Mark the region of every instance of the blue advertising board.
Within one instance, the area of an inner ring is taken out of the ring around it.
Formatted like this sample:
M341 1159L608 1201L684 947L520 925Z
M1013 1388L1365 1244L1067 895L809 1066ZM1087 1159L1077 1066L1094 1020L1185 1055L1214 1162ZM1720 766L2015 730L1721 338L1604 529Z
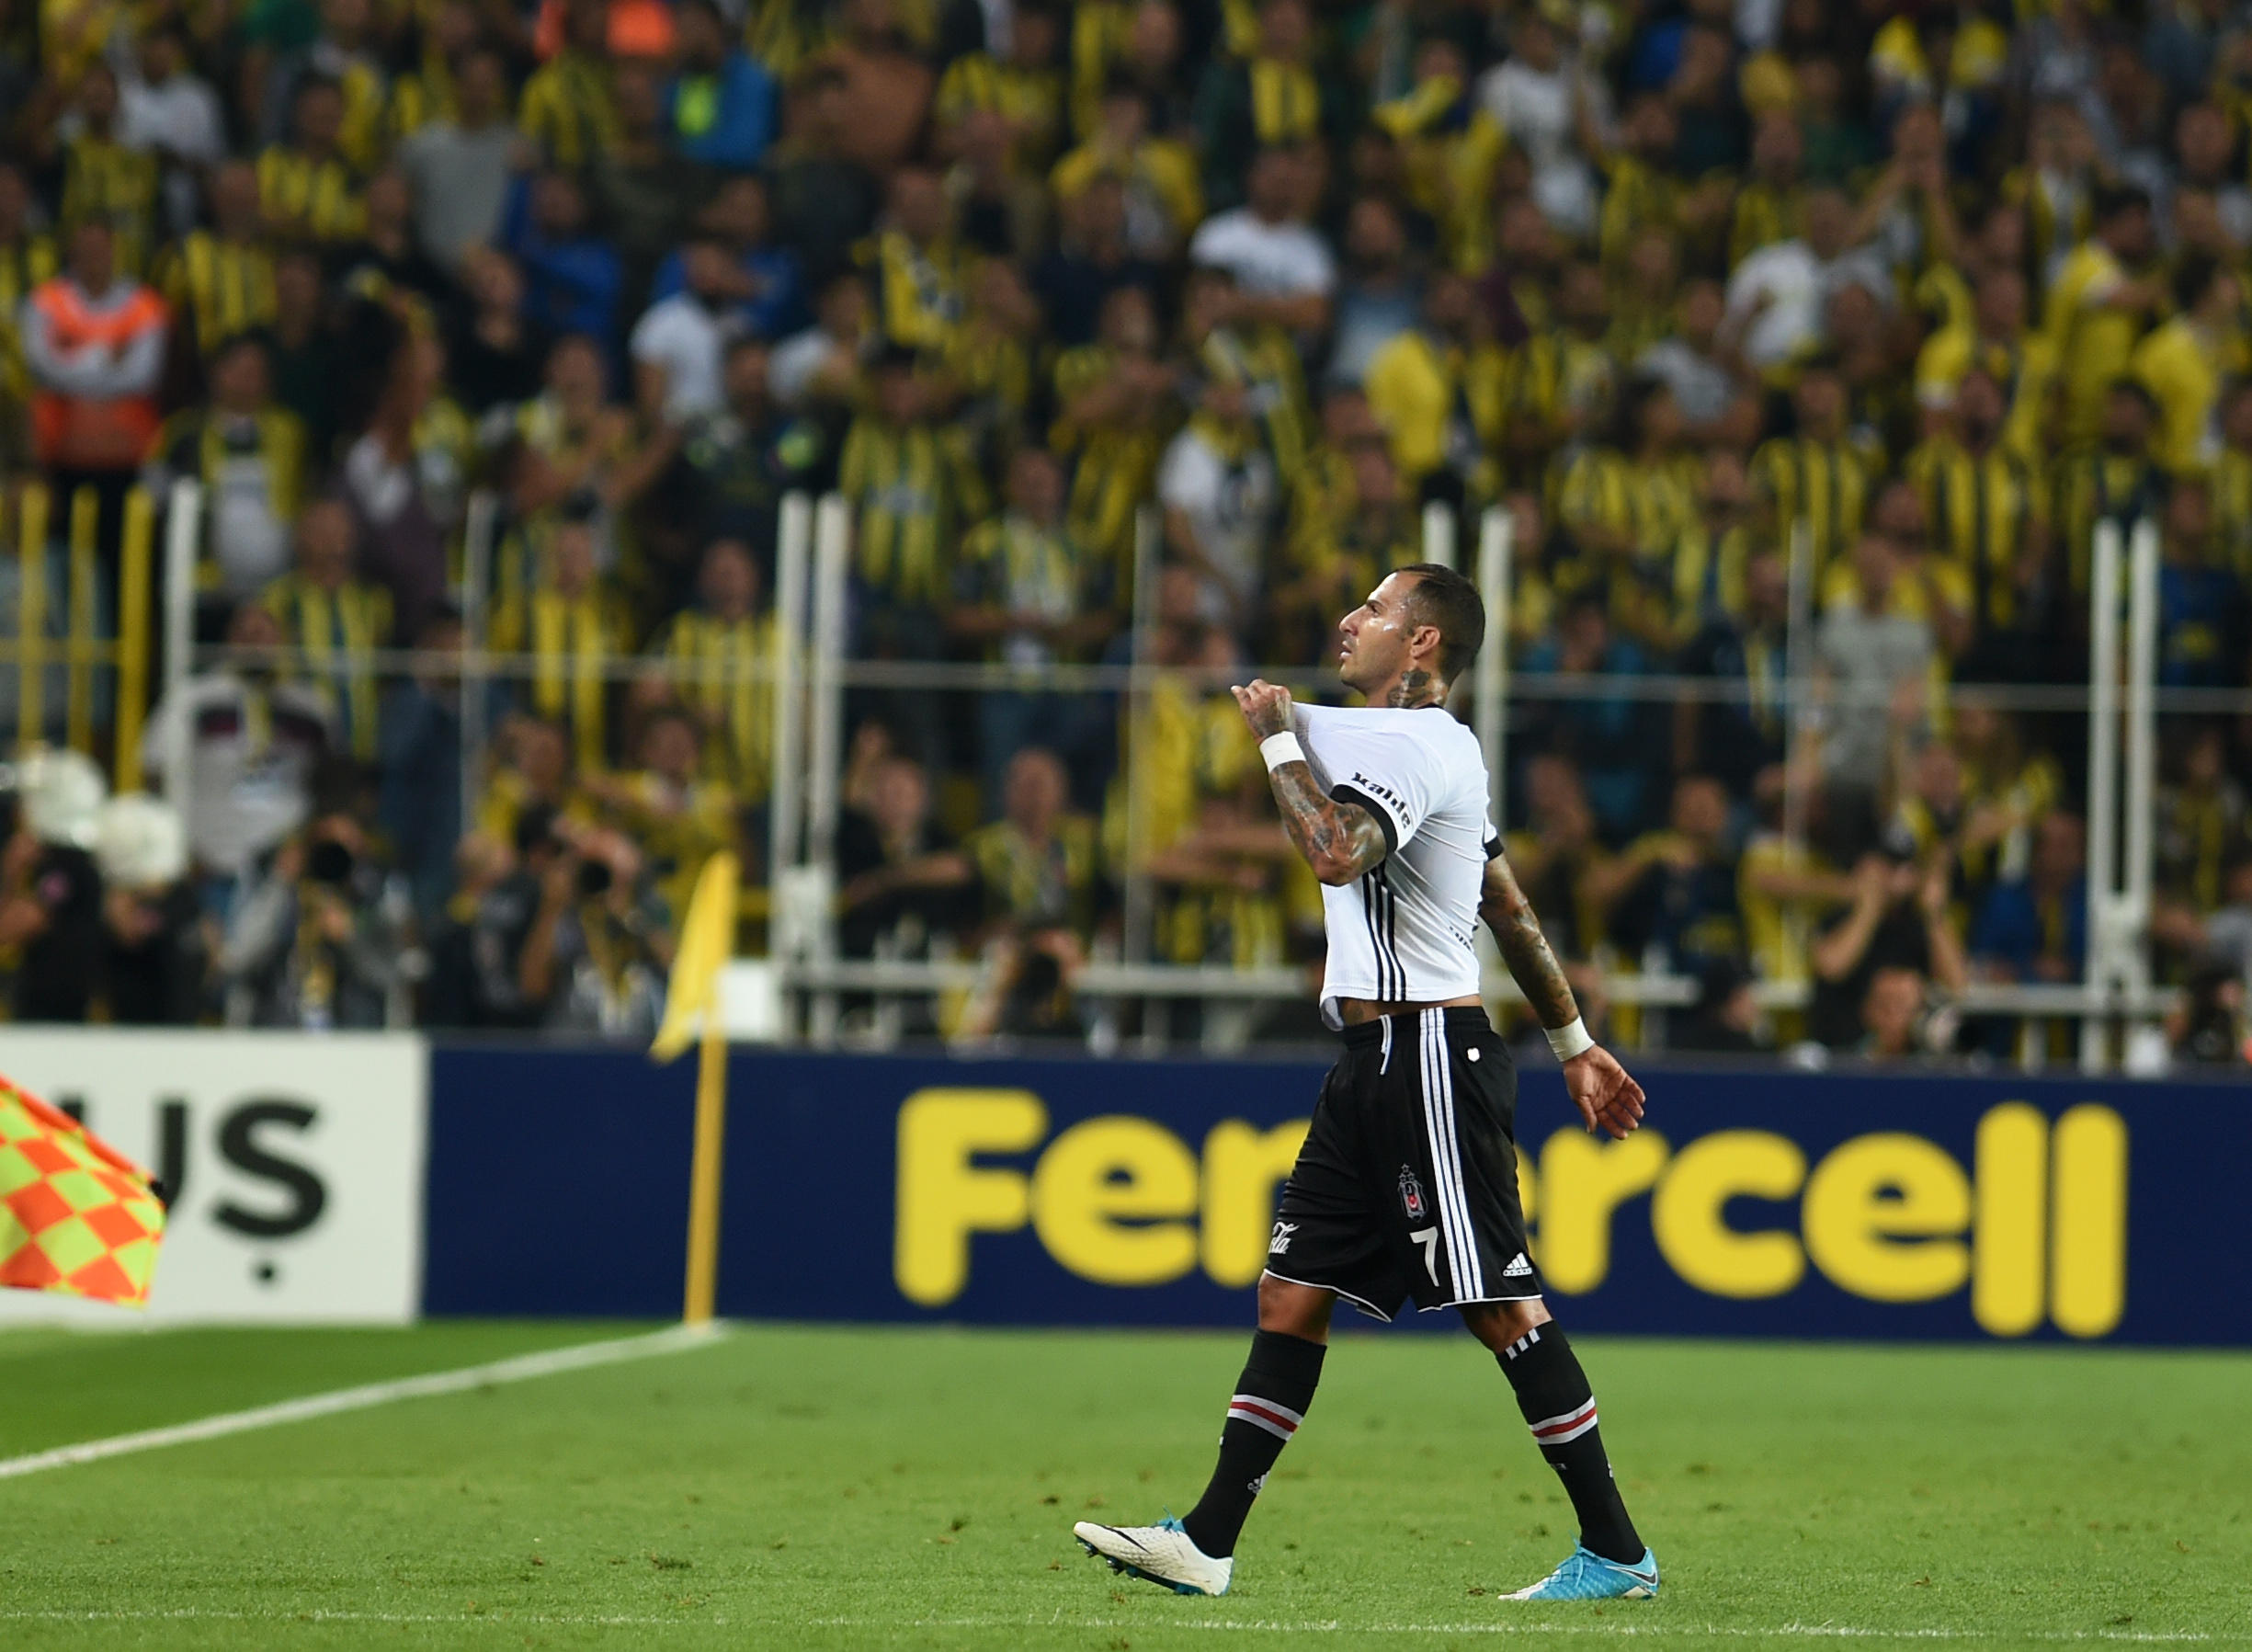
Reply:
M2244 1179L2252 1168L2252 1089L2237 1085L1881 1073L1651 1071L1648 1127L1625 1144L1598 1143L1577 1129L1553 1069L1523 1076L1517 1125L1534 1249L1559 1318L1593 1331L1757 1336L2089 1340L2252 1345L2252 1228ZM1245 1326L1267 1254L1274 1196L1300 1140L1323 1069L1313 1064L832 1055L738 1050L732 1057L719 1311L739 1316L1005 1324ZM441 1046L433 1053L426 1312L664 1316L679 1310L694 1064L658 1069L632 1052Z

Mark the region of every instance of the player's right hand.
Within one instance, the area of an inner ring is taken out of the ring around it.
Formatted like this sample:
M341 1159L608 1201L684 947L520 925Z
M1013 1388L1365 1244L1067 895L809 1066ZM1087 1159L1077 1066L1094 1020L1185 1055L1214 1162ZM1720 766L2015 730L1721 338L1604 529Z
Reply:
M1268 683L1262 678L1255 678L1248 687L1235 686L1231 689L1253 735L1260 739L1292 730L1291 696L1287 688Z

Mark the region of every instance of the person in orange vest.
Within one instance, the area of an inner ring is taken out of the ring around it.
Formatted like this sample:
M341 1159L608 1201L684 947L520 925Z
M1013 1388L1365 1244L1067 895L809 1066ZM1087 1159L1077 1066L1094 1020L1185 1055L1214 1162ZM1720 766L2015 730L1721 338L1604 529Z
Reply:
M112 230L104 222L85 222L72 233L64 270L36 288L25 303L19 326L24 358L33 386L32 407L35 452L65 499L77 485L91 484L102 492L107 518L149 453L161 424L156 393L165 358L167 308L154 289L117 273Z

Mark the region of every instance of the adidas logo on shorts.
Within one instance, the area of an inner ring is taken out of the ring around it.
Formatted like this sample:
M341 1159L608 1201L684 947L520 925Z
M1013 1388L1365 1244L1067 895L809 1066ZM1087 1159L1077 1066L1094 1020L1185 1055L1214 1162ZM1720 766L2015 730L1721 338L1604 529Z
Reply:
M1520 1251L1503 1271L1503 1277L1530 1277L1532 1270L1525 1254Z

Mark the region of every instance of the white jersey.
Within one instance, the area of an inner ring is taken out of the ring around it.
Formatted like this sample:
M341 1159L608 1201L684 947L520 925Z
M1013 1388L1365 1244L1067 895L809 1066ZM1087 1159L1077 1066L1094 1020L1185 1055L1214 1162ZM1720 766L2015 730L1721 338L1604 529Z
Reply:
M1320 1008L1328 1027L1340 1028L1339 998L1431 1004L1480 992L1475 931L1485 862L1500 848L1488 814L1488 780L1475 734L1440 707L1347 709L1295 705L1296 729L1316 782L1325 792L1368 809L1383 831L1389 852L1384 860L1350 885L1323 887L1327 952Z

